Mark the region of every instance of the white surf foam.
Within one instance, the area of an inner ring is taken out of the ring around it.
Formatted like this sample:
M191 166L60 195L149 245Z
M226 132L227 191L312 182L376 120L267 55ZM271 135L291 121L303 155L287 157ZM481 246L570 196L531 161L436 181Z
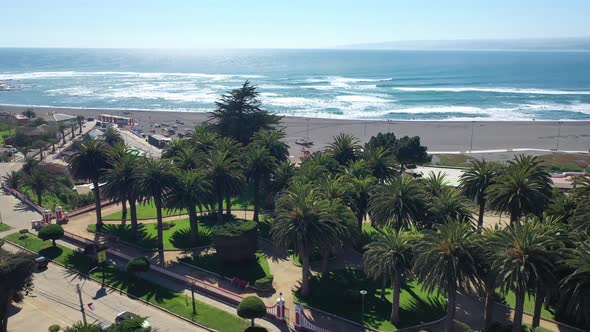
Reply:
M175 72L171 73L159 72L153 72L105 71L84 72L82 71L47 71L43 72L12 73L6 72L0 74L0 80L20 80L43 79L55 78L78 77L105 76L120 76L146 78L158 79L167 78L187 78L204 79L214 81L228 80L236 78L245 79L263 78L265 76L257 75L233 74L217 74L195 73L185 73Z
M556 95L590 95L590 91L559 90L526 88L491 88L469 87L394 87L393 89L398 91L409 92L481 92L500 93L523 94L533 94Z

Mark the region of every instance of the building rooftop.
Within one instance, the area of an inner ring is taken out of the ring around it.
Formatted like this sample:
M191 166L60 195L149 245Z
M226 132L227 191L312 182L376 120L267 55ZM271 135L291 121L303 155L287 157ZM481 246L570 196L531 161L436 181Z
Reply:
M163 135L156 134L152 134L148 136L151 137L154 139L161 141L170 141L171 139L171 138L163 136Z
M43 116L43 118L49 122L56 122L71 121L76 119L76 117L74 116L62 113L53 113Z

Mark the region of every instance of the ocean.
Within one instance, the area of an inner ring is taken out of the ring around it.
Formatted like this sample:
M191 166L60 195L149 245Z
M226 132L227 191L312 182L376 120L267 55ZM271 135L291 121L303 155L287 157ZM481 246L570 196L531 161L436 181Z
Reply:
M458 51L315 50L141 50L119 49L22 49L0 48L0 104L36 105L93 108L113 108L204 112L212 110L221 94L240 85L247 80L258 87L263 108L278 114L292 116L348 119L455 120L590 120L590 52Z

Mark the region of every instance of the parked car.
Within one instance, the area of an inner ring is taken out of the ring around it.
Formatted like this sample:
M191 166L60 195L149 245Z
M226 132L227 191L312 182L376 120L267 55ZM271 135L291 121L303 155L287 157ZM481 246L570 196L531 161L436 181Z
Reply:
M36 267L38 271L41 271L47 269L49 260L45 257L44 256L40 256L40 257L35 258Z
M131 319L138 318L140 317L140 316L134 313L126 311L125 311L118 314L115 319L115 324L120 325L123 321ZM146 329L151 327L150 323L146 320L144 320L141 326L142 328L146 328Z

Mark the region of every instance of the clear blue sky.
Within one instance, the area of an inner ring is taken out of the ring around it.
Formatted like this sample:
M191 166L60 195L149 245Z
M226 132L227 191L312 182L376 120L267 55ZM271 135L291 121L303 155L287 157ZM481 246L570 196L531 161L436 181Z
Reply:
M156 0L1 0L0 13L0 47L108 47L187 48L261 48L317 48L360 43L405 40L420 40L497 38L590 37L590 0L337 0Z

